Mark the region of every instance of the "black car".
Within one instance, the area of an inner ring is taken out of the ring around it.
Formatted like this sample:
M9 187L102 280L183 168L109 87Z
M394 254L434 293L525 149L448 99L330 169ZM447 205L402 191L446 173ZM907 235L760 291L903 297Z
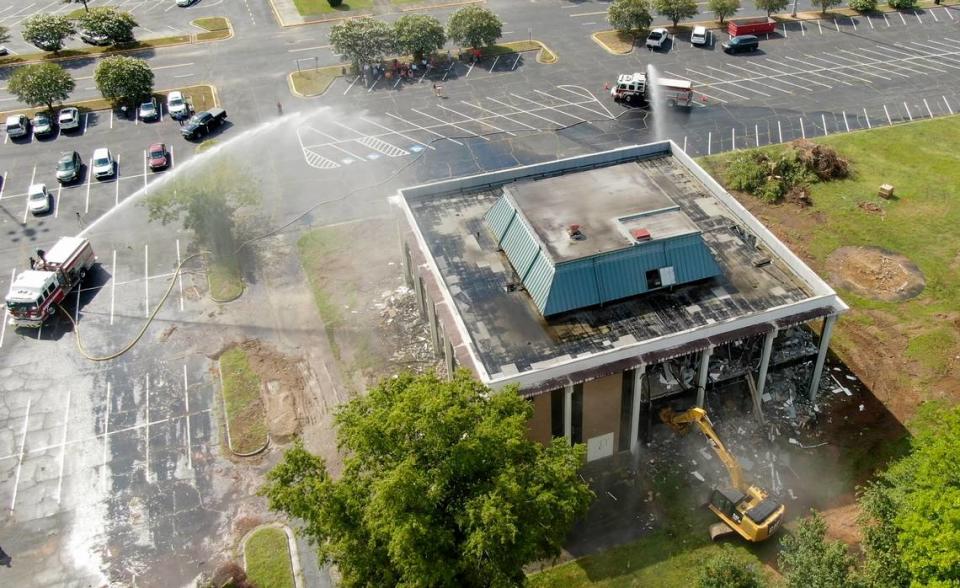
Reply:
M62 155L57 165L56 176L57 180L61 183L67 183L79 179L82 166L81 158L77 152L73 151Z
M753 35L742 35L732 37L726 42L722 44L723 50L728 53L747 52L757 51L759 44L759 38Z
M181 133L185 138L190 139L209 134L211 131L221 126L223 122L227 117L226 111L219 108L215 108L210 110L201 112L196 114L187 121L181 128Z

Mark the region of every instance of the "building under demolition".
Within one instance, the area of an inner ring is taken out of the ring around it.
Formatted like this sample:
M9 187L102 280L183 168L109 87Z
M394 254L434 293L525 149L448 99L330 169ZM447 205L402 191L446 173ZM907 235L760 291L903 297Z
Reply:
M686 392L702 406L706 395L732 381L747 380L757 416L761 418L768 383L779 377L790 398L816 398L832 329L838 315L848 309L836 293L674 143L660 142L403 189L399 194L405 269L430 325L432 341L450 369L465 366L491 388L515 383L534 406L529 435L545 443L554 435L587 444L589 461L636 447L658 402ZM823 320L819 346L804 325Z

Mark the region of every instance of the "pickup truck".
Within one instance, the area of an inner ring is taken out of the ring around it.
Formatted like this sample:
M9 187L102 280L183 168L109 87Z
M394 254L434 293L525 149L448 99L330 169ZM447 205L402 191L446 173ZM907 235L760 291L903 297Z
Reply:
M227 117L226 111L220 108L214 108L207 111L203 111L196 114L187 121L181 128L181 135L188 139L192 139L207 135L213 130L221 126Z

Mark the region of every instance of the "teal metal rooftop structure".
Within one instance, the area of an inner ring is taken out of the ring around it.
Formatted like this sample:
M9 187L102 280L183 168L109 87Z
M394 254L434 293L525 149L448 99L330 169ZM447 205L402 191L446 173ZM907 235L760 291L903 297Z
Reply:
M504 187L502 195L484 216L484 224L509 261L523 286L542 315L546 317L574 310L596 306L658 290L713 278L722 273L699 229L651 176L636 165L619 165L516 183Z

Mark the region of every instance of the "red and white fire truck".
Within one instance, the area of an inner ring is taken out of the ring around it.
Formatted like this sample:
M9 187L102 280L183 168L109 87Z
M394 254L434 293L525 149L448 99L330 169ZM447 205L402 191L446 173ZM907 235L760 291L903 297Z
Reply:
M629 74L619 74L616 85L610 91L615 101L639 104L648 104L655 96L670 106L690 107L693 102L693 93L691 81L658 77L654 77L655 88L649 88L646 73L637 73Z
M31 259L34 267L17 275L5 299L6 307L12 321L16 326L38 328L56 312L56 304L60 303L82 280L97 261L89 240L79 237L63 237L47 252L38 249L36 259Z

